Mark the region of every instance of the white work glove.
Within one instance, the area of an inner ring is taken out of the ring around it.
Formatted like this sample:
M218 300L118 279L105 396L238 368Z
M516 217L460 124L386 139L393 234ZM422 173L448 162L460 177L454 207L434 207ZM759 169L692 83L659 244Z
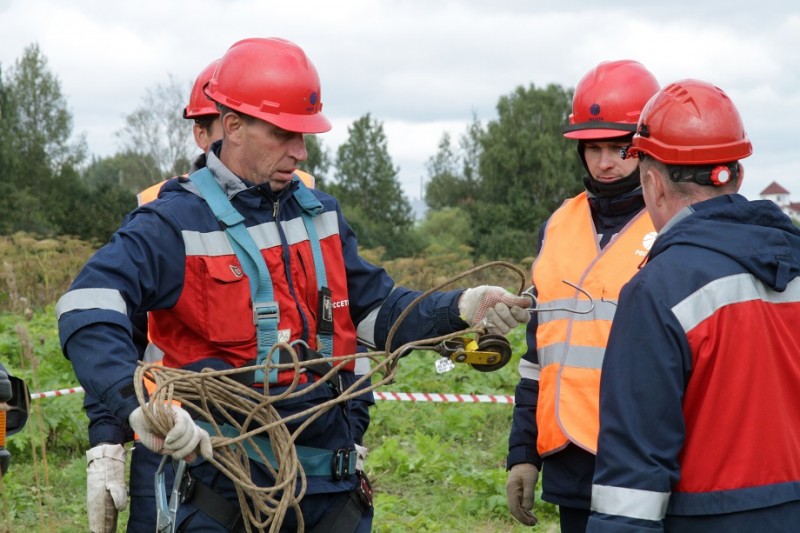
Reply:
M460 317L472 327L482 324L486 327L487 333L504 335L518 325L527 323L530 319L529 307L531 303L530 298L525 296L517 296L500 287L483 285L475 288L468 289L461 295L458 305Z
M150 425L141 406L134 410L129 417L129 425L137 434L142 444L153 452L192 462L196 457L198 448L202 457L209 459L214 455L209 434L195 423L187 411L180 407L173 405L169 405L173 416L174 425L165 436L158 435Z
M89 526L91 533L116 533L118 513L126 508L127 504L126 471L126 452L122 444L102 444L92 448L86 452L87 464L87 507Z
M361 446L357 444L354 444L357 454L356 469L363 472L364 470L364 462L368 454L368 448Z
M527 526L532 526L536 525L538 521L537 517L533 514L533 510L535 495L535 490L538 479L539 471L535 465L528 463L520 463L513 466L509 471L506 486L507 499L509 509L513 517L521 523Z

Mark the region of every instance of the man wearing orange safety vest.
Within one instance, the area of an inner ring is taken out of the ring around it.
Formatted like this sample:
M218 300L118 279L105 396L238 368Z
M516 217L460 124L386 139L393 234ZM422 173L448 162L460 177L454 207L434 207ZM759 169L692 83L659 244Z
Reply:
M91 448L87 453L87 507L90 531L94 533L116 532L117 514L126 507L127 493L130 492L130 512L127 527L127 533L151 533L156 530L156 505L154 487L154 476L162 457L140 445L135 445L132 451L130 469L129 491L126 491L125 476L126 453L123 444L135 437L126 422L122 422L102 403L86 392L84 407L89 419L89 437ZM213 142L221 138L221 129L216 105L205 97L201 89L211 77L219 61L215 60L206 67L196 79L191 92L188 105L183 109L183 117L194 121L193 134L196 145L203 151L192 164L191 171L204 167L207 152ZM150 362L160 360L163 354L148 338L147 314L143 314L134 318L134 334L141 359ZM166 179L137 194L139 206L155 200ZM170 472L167 470L167 482L171 485Z
M584 532L588 520L599 422L598 403L601 364L620 289L636 272L656 234L644 207L637 165L622 159L619 150L629 144L641 109L659 87L655 77L636 60L602 62L582 77L575 90L569 124L562 128L565 138L578 140L578 154L588 174L583 180L586 191L564 202L540 230L539 252L531 273L538 299L538 311L528 325L528 349L519 364L520 381L516 388L513 422L509 438L507 497L511 514L523 524L534 525L537 520L533 512L535 488L542 469L542 499L559 506L561 532Z

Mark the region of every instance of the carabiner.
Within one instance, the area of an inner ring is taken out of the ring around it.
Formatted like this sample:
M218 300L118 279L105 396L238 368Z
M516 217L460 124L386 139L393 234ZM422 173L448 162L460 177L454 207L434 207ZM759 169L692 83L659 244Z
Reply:
M172 491L169 500L167 497L165 476L164 469L171 456L165 455L162 459L160 464L155 474L155 491L157 511L157 533L177 533L177 512L180 501L180 490L186 467L186 461L180 460L176 468Z

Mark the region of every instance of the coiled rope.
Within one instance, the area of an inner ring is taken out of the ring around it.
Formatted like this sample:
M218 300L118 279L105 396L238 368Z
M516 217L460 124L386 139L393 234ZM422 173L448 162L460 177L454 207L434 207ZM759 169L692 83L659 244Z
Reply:
M301 370L320 361L301 361L293 344L279 343L273 347L263 367L264 375L268 377L271 369L295 371L292 383L273 394L265 377L262 389L244 385L231 378L239 374L253 372L254 366L223 370L205 369L199 372L165 367L151 363L141 363L136 372L134 383L137 398L151 426L159 435L167 435L174 422L169 406L176 401L196 417L211 424L216 432L210 436L214 452L209 462L234 483L247 532L278 532L289 509L294 509L300 532L305 529L299 505L307 488L306 476L298 457L295 443L305 429L327 411L339 404L393 382L400 357L412 350L430 348L452 338L474 333L485 334L485 326L480 325L446 335L412 342L391 350L392 340L403 321L418 304L432 293L484 269L499 267L510 269L521 278L519 294L525 289L526 274L515 265L500 260L480 265L449 279L415 298L396 320L388 334L384 350L336 357L332 369L315 381L299 389ZM287 416L281 416L276 407L282 402L306 395L337 377L340 365L358 358L369 358L372 368L334 398ZM248 450L257 455L275 482L270 486L259 486L251 480ZM253 438L258 436L268 438L277 463L274 468ZM272 364L271 357L275 350L285 350L291 357L292 363ZM220 420L238 430L237 436L225 436L220 428ZM148 395L144 385L144 378L156 383L154 391ZM292 432L287 425L290 421L298 425Z

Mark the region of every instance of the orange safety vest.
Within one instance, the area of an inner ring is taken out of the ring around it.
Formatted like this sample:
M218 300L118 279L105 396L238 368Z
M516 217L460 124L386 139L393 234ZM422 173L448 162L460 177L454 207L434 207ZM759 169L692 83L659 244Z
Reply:
M643 209L601 250L591 214L586 192L566 201L551 217L546 227L542 248L532 268L532 279L538 293L537 351L540 367L538 406L536 412L538 431L537 449L542 457L564 449L569 441L592 453L596 453L599 428L599 387L602 362L620 291L637 271L656 235L651 219ZM580 314L564 310L586 311L592 306L587 297L563 282L565 280L577 285L592 297L595 306L590 313Z

